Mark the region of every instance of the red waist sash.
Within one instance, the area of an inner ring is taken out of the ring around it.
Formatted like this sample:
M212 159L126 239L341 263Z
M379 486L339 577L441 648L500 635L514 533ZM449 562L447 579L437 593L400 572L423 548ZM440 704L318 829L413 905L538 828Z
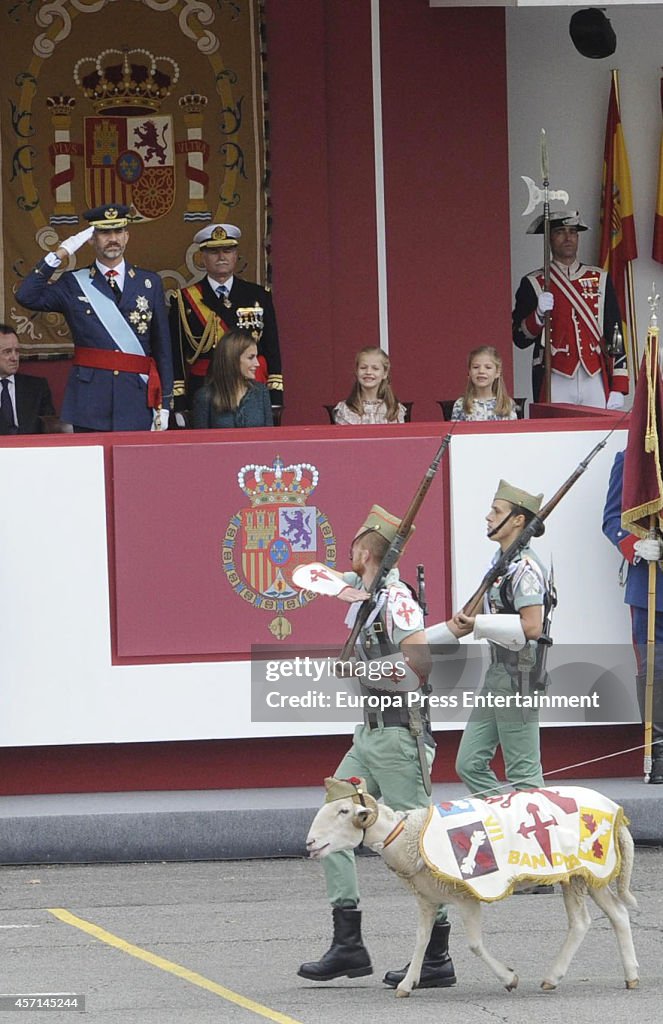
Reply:
M142 356L130 354L115 350L95 349L76 347L73 361L73 365L124 372L142 374L148 376L147 387L147 405L151 408L162 408L162 389L156 361L150 356Z

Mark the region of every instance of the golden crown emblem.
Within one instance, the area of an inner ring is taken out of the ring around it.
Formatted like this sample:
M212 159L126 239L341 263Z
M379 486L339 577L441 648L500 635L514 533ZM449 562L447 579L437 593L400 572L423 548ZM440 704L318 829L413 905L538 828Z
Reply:
M46 104L48 109L52 116L64 116L72 114L76 104L76 100L72 97L60 94L58 95L50 96L46 98Z
M208 98L204 95L197 93L190 93L183 96L178 100L178 104L185 113L191 114L200 113L204 110L208 103Z
M252 505L280 504L304 505L307 498L317 486L319 473L315 466L305 463L284 466L281 456L277 456L271 466L252 464L243 467L238 473L238 484L250 499Z
M179 66L173 59L163 56L155 56L148 49L105 49L96 57L84 57L78 60L74 67L74 81L92 103L97 113L134 114L155 113L168 96L179 77Z

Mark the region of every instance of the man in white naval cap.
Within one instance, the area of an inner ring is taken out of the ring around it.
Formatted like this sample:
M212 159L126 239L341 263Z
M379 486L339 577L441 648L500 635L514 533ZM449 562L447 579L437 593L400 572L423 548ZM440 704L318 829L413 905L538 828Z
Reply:
M236 225L226 224L208 224L194 235L206 276L197 282L179 290L173 298L170 311L170 328L173 347L174 383L174 404L176 413L191 408L194 393L204 383L213 350L227 332L241 327L252 333L257 343L260 366L255 380L268 385L272 405L283 404L283 382L277 325L271 292L255 283L244 280L236 276L241 231Z
M578 262L578 232L589 230L577 211L550 211L550 240L551 256L549 289L545 291L543 269L536 270L523 277L517 290L512 319L513 341L518 348L534 347L532 371L534 401L541 400L544 378L544 317L549 310L551 319L551 401L619 410L629 389L628 372L625 353L619 356L609 356L606 343L611 344L616 326L621 329L622 318L613 284L605 270ZM527 234L542 234L544 229L543 214L530 223Z

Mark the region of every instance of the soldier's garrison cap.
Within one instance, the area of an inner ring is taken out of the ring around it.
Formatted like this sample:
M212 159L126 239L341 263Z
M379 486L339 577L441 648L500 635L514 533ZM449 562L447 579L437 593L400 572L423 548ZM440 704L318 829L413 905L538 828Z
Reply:
M499 483L495 496L495 500L503 500L527 510L535 514L539 513L543 499L543 494L533 495L525 491L510 484L506 481L502 479Z
M196 233L194 237L193 242L198 244L199 249L233 248L237 246L241 237L241 231L237 226L226 223L224 224L211 224L206 226Z
M331 802L348 797L355 798L366 792L365 783L363 779L356 777L352 777L349 779L338 779L334 777L329 777L324 780L326 790L325 803Z
M391 542L394 538L401 523L401 519L397 518L380 506L375 503L371 508L364 522L357 532L356 538L368 532L376 532L383 536L387 542ZM414 525L410 529L407 540L409 540L415 529Z

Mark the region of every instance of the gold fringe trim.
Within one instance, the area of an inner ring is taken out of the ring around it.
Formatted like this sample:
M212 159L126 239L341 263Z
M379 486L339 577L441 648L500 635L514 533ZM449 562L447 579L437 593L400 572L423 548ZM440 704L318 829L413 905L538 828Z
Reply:
M648 385L647 408L647 416L644 439L644 450L646 454L653 454L658 488L658 498L629 509L621 514L621 527L642 539L649 535L649 528L643 528L638 521L643 518L653 515L660 515L663 502L663 477L661 471L657 413L657 389L659 369L658 362L659 327L649 327L645 350L645 371Z
M620 827L629 824L621 807L617 810L611 833L616 855L616 864L608 877L598 879L589 867L580 867L570 871L544 875L524 873L512 879L507 889L500 895L493 897L479 896L468 882L448 875L443 872L425 856L422 845L424 833L430 821L435 808L431 807L419 840L419 854L433 876L455 891L467 894L483 903L497 902L511 896L516 885L523 881L536 884L553 885L559 883L567 883L574 877L582 877L590 888L604 888L611 884L621 871L621 853L617 837Z

